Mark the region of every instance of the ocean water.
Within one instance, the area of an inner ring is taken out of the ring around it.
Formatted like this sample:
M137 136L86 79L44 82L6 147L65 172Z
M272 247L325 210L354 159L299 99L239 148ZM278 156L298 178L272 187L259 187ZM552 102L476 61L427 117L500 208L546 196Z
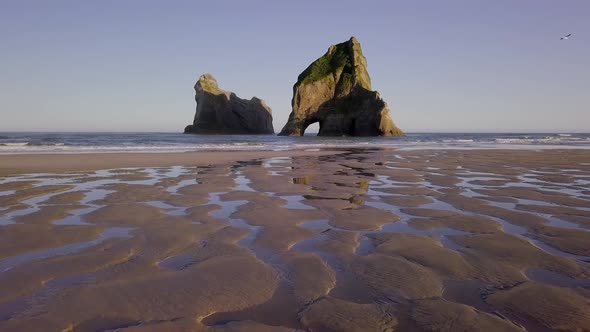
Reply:
M318 137L313 134L307 134L303 137L281 137L273 135L188 135L177 133L37 133L16 133L0 133L0 154L49 153L118 152L171 152L204 151L285 150L306 149L372 147L379 148L422 149L470 149L493 148L524 149L577 148L590 149L590 134L572 133L509 133L409 133L406 137L398 138L368 137Z

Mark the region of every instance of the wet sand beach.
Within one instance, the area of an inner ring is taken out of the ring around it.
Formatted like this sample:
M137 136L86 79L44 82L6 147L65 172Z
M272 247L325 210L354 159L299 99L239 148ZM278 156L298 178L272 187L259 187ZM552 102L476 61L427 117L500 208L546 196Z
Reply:
M590 331L590 150L406 150L351 149L335 151L225 152L68 155L0 155L0 331L483 331Z

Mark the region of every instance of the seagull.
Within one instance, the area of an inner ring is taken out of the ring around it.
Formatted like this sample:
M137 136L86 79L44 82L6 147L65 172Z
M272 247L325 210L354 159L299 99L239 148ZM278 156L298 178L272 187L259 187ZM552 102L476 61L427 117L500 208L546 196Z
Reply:
M560 38L560 40L566 40L570 38L572 34L570 33Z

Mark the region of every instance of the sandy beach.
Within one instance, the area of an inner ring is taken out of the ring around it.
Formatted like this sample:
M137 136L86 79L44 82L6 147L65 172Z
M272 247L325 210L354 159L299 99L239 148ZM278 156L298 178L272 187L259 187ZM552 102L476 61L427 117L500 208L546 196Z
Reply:
M181 165L188 166L205 165L225 163L276 156L293 157L300 156L323 155L333 153L329 151L312 151L293 150L280 152L266 151L240 151L218 152L187 152L165 153L86 153L64 154L22 154L0 155L0 176L31 173L82 171L90 171L104 169L138 167L167 167Z
M336 151L225 152L109 154L0 155L0 331L451 331L590 331L590 150L434 150L357 149Z

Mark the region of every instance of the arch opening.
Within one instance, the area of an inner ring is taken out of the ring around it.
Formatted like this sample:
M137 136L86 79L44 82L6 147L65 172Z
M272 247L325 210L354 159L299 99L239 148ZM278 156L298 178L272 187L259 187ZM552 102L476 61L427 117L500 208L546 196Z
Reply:
M302 130L302 136L317 136L319 133L321 129L321 122L319 121L311 121L307 123L306 123Z

